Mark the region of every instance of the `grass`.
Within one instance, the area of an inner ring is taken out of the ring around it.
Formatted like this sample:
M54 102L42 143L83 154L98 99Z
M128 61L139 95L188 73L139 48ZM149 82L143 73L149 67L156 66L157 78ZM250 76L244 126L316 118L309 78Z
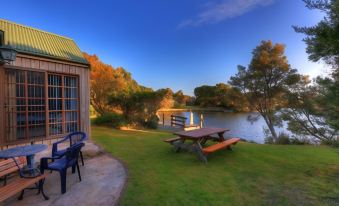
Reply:
M210 155L208 164L201 163L194 154L188 152L174 153L170 145L161 141L173 135L159 131L123 131L102 127L92 127L92 136L94 141L102 145L106 150L126 163L129 171L129 181L121 203L123 205L251 205L339 205L339 155L337 150L326 146L263 145L240 142L233 151L224 150Z

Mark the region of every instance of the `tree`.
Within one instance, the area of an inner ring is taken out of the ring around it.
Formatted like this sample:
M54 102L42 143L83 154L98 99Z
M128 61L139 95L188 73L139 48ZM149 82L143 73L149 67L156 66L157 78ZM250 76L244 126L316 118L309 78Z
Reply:
M306 50L309 55L309 59L315 62L320 60L324 60L328 64L332 66L334 70L333 75L337 80L339 77L339 19L339 0L303 0L305 3L307 8L312 9L317 9L325 13L324 19L319 22L316 26L308 27L300 27L294 26L295 31L306 35L304 42L308 45Z
M185 105L187 100L182 90L181 90L177 91L177 92L173 94L173 96L175 103L176 106L181 106Z
M316 99L317 103L318 113L324 118L325 118L327 124L333 129L339 131L339 79L335 80L332 78L328 78L330 77L324 78L318 77L316 80L317 85L318 95ZM337 132L337 138L339 134Z
M315 62L322 60L333 68L331 76L324 78L318 77L312 86L305 84L299 85L295 91L288 94L287 98L290 102L290 110L285 111L284 117L289 121L289 125L294 125L293 127L289 126L291 131L298 134L307 134L317 138L324 142L332 142L338 137L339 123L339 1L335 0L304 0L308 9L317 9L325 13L325 17L316 26L308 27L298 27L294 26L295 31L307 35L304 40L307 45L307 52L309 55L309 59Z
M160 104L160 108L172 108L174 106L173 91L169 88L164 88L166 89L161 89L157 90L158 93L161 97L162 95L162 100Z
M322 105L327 105L327 99L326 101L322 98L322 94L326 88L325 84L319 81L318 84L311 84L307 76L300 76L301 81L296 84L286 93L285 97L288 103L288 108L284 108L281 112L282 116L284 120L288 121L288 129L298 136L298 138L304 139L310 136L314 137L322 142L331 144L336 141L338 130L333 124L323 117L324 111L322 111ZM338 97L332 97L339 101Z
M317 77L317 85L322 88L322 93L319 94L318 101L322 103L318 105L319 109L323 113L322 116L327 119L327 121L331 127L337 130L339 129L339 100L338 102L339 94L339 0L304 0L307 8L312 9L317 9L325 13L325 18L315 26L309 27L298 27L294 26L295 31L307 35L304 40L307 45L307 52L309 55L309 59L316 62L323 59L327 64L331 66L333 70L331 77L323 78Z
M219 106L238 112L241 111L248 111L248 103L246 98L245 97L238 88L232 86L227 84L221 83L220 83L215 86L216 88L216 95L219 99Z
M209 86L205 85L198 87L196 87L194 91L196 98L196 104L197 104L204 107L208 106L221 107L231 110L236 111L247 111L248 109L248 104L246 99L239 89L227 84L221 83L220 83L213 86Z
M265 121L274 140L277 140L278 136L275 130L274 126L277 126L281 124L281 119L275 114L279 109L284 106L285 102L282 95L288 90L289 86L295 84L299 79L296 74L296 70L291 68L288 63L287 58L284 54L285 46L281 44L277 44L273 45L271 41L262 41L260 45L255 48L252 52L253 56L250 64L247 68L243 66L238 66L238 73L230 78L230 84L240 89L245 95L250 105L258 111Z
M119 108L122 112L126 120L131 123L138 123L144 126L150 126L153 128L157 126L158 120L156 114L157 110L161 108L161 101L163 100L164 94L162 91L157 91L155 92L149 89L144 90L132 92L124 92L117 94L111 95L109 98L109 103L111 106Z
M139 90L139 85L132 79L131 74L126 71L120 67L115 69L110 65L104 63L95 55L91 55L84 53L85 57L90 64L91 69L90 72L90 100L91 104L97 113L101 115L114 111L114 107L108 104L108 96L112 94L118 94L116 93L126 92L130 90Z
M197 104L204 107L212 106L216 106L218 104L217 101L217 97L215 93L215 88L214 86L202 85L204 86L196 87L194 90L194 94L196 98L196 104Z

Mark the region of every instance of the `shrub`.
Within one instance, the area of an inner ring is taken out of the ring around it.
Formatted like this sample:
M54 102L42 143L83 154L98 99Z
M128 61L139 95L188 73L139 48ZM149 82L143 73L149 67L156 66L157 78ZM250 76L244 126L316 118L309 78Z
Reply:
M143 126L148 128L155 129L158 127L158 123L159 119L157 116L158 115L152 115L149 119L143 122Z
M290 138L290 144L299 145L306 145L311 144L311 143L310 139L306 138L307 137L302 138L292 137L294 138Z
M291 142L288 134L284 133L280 133L275 143L278 144L291 144Z
M101 115L94 119L93 123L97 125L102 125L111 126L115 128L118 128L126 124L126 122L122 115L114 113L108 113Z
M284 133L285 132L279 133L279 134L276 140L273 137L270 133L270 130L269 130L265 128L264 127L265 140L264 138L265 144L291 144L290 138L288 134Z
M321 141L320 143L324 145L327 145L335 147L339 147L339 141L337 140L328 140L326 141Z
M266 128L263 128L263 131L265 136L264 140L265 144L272 144L276 143L274 141L274 139L270 133L270 130Z

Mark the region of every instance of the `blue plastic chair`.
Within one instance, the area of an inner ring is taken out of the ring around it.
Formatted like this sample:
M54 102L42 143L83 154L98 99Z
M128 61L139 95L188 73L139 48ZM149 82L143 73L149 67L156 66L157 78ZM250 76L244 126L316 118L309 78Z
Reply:
M53 142L52 151L52 157L60 157L64 155L67 149L59 150L58 149L58 144L68 141L69 141L70 145L70 147L75 144L81 142L85 142L83 141L87 140L87 136L86 133L82 132L75 132L68 134L66 137L54 143ZM83 166L84 164L83 155L81 151L80 150L80 155L82 163Z
M66 181L67 169L72 166L72 173L75 173L75 169L78 169L77 170L80 182L81 180L81 176L78 161L78 159L81 149L84 145L82 142L74 144L69 148L67 149L63 157L45 157L41 158L40 163L40 169L42 174L43 174L45 170L56 171L60 172L61 186L61 192L63 195L66 191ZM51 161L49 164L49 160Z

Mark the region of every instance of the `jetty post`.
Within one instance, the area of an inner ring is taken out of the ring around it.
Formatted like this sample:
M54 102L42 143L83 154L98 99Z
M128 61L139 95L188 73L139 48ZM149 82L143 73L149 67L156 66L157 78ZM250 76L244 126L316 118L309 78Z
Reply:
M189 123L190 126L194 125L194 119L193 114L191 109L190 111L190 125Z
M200 128L203 128L203 122L204 120L202 112L200 115Z

